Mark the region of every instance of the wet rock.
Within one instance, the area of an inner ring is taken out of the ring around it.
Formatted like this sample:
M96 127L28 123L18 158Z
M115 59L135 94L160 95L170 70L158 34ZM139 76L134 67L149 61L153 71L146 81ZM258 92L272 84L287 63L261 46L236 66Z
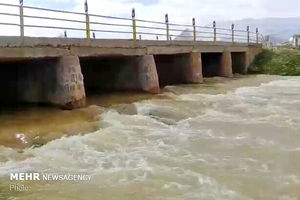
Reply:
M37 148L42 146L46 144L52 140L52 138L49 138L38 136L34 137L33 139L29 140L29 141L27 146L33 148Z
M101 114L104 112L105 112L106 109L102 107L94 105L90 106L86 108L81 109L81 113L82 111L89 119L93 120L97 120L99 119Z
M133 104L117 104L119 105L114 105L110 108L113 109L114 109L121 114L134 115L138 114L137 113L137 109L135 105Z

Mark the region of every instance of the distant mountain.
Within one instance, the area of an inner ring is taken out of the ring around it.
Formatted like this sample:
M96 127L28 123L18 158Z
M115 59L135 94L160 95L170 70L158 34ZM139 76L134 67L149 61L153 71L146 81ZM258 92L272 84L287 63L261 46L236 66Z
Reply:
M178 35L173 39L176 40L191 40L191 42L194 38L193 39L193 34L192 29L185 28L187 29L184 30Z
M258 27L260 32L264 34L266 36L270 36L270 40L276 43L279 43L288 42L289 38L296 34L300 34L300 17L296 17L294 18L275 18L253 19L246 19L234 21L228 22L230 21L222 22L217 22L217 27L226 27L230 28L232 23L235 24L235 28L238 29L246 30L246 28L249 24L251 31L255 31L256 27Z
M193 31L192 29L187 28L184 30L178 35L173 39L176 40L185 40L185 41L187 40L192 41L194 40ZM201 34L197 34L197 40L205 41L209 41L213 40L213 29L209 30L205 30L211 33L209 34L204 34L206 35ZM231 40L227 38L222 38L220 35L217 39L217 40L224 41L231 41ZM207 36L205 37L200 37L202 36Z

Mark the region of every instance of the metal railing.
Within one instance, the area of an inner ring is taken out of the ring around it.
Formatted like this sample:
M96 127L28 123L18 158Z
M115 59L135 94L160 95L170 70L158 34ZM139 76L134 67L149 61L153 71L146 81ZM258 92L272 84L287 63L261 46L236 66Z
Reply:
M88 3L85 0L84 8L84 12L67 11L29 6L23 5L23 0L21 0L19 5L4 3L0 3L0 16L5 16L18 18L13 20L4 22L0 20L0 28L4 26L11 26L18 27L20 31L19 37L25 37L25 29L36 29L59 30L64 32L64 37L68 37L68 32L85 32L85 37L90 40L92 32L92 38L96 39L96 33L99 34L97 38L102 38L104 33L117 34L128 37L133 40L151 39L152 40L164 40L168 41L173 40L206 41L211 41L215 42L220 41L236 43L263 43L264 39L263 35L259 32L257 27L255 32L251 31L248 25L245 30L236 30L234 24L232 24L231 28L218 28L215 21L213 23L211 27L207 26L200 26L196 25L196 21L194 17L190 24L184 24L170 23L168 14L165 15L165 21L161 22L141 19L136 19L135 9L132 9L131 18L100 15L89 13ZM5 8L9 8L16 8L19 12L17 13L5 12ZM61 26L59 25L50 25L52 22L61 23L65 23ZM39 21L36 23L32 23L35 19ZM49 25L44 25L45 23L51 21ZM62 17L56 16L58 15L65 15ZM26 23L28 19L31 23ZM56 17L52 17L55 13Z

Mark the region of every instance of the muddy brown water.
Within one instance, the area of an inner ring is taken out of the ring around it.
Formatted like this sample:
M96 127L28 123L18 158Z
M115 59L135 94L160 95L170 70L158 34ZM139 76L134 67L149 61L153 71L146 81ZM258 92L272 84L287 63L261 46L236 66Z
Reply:
M168 86L158 96L140 93L115 93L99 96L88 97L89 107L77 110L65 111L48 107L31 107L2 111L0 115L0 199L28 200L35 199L41 200L106 199L152 199L288 199L300 199L300 79L296 77L283 77L263 75L251 75L247 76L237 76L233 79L219 78L207 78L204 84ZM14 172L63 173L84 173L92 176L92 180L85 182L46 182L42 181L24 182L32 188L26 192L9 191L9 175Z

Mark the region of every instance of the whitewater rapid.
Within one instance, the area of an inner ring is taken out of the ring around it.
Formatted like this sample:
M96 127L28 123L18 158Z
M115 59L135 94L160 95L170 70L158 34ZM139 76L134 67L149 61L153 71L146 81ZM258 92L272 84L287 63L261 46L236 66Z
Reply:
M199 86L171 86L157 98L139 101L133 103L136 109L136 114L125 114L113 109L108 109L100 115L98 121L100 129L91 133L59 138L52 141L39 148L26 148L22 154L17 149L0 146L0 199L28 200L35 199L51 200L56 199L62 200L107 199L150 200L159 199L191 199L296 199L300 198L300 78L288 77L254 86L241 87L221 93L210 85L204 85L205 91ZM31 182L27 183L32 188L30 192L17 193L8 191L9 180L8 175L15 172L62 173L81 173L91 175L93 180L86 182Z

